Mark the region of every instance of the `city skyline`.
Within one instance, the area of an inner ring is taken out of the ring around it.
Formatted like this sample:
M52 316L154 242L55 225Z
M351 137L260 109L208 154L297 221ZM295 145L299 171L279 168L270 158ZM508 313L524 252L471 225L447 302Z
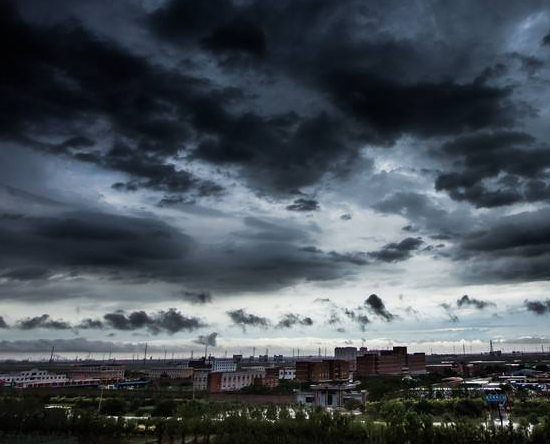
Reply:
M490 339L501 348L536 350L550 345L550 105L550 8L542 1L437 2L359 1L163 0L83 1L0 0L1 48L5 60L0 87L0 354L48 352L53 345L60 353L134 352L146 342L156 349L198 351L206 345L217 355L252 349L273 353L364 344L373 348L410 344L410 350L443 353L463 345L486 352Z

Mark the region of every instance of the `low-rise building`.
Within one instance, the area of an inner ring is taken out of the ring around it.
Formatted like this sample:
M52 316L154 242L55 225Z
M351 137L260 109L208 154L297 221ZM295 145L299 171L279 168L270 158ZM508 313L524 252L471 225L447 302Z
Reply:
M393 350L370 350L357 357L356 362L356 370L353 376L364 377L378 375L421 374L426 373L426 367L425 354L421 353L407 354L407 347L393 347Z
M333 408L340 407L344 407L348 401L356 401L363 405L365 404L367 397L367 393L365 390L357 391L357 384L348 383L342 384L335 384L323 383L325 384L312 385L309 390L303 392L299 390L296 394L296 402L314 407L329 407Z
M346 360L349 364L349 371L355 371L356 367L357 351L357 347L335 347L334 351L334 355L335 359L340 360Z
M124 380L125 374L125 368L123 365L115 364L82 364L71 368L67 371L70 378L75 380L82 379L97 379L103 382L112 382Z
M210 373L210 369L194 369L193 376L193 390L198 391L208 391L208 377Z
M186 367L162 367L158 368L153 368L144 370L143 372L148 378L153 379L188 379L193 377L193 369Z
M349 376L349 362L342 360L325 360L321 361L297 361L296 364L295 377L298 382L311 383L324 382L336 380L347 380Z
M279 379L288 380L292 380L296 379L296 368L294 367L279 367Z
M257 383L261 383L261 380L265 378L265 370L251 369L252 370L228 372L211 372L208 377L208 390L210 393L229 392L238 391L247 386Z
M407 366L409 374L424 374L427 372L426 367L426 358L425 353L416 353L412 354L407 354Z
M237 370L237 365L235 361L231 358L211 358L210 363L212 372L231 372Z
M27 371L22 371L18 373L0 375L0 385L22 388L39 387L63 387L86 386L97 386L101 382L97 379L83 378L76 380L70 379L64 374L60 374L50 373L46 370L32 369Z

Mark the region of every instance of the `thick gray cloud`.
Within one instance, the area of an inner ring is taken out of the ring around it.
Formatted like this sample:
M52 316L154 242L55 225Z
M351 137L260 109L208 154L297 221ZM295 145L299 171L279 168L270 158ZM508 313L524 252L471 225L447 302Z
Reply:
M184 299L194 304L206 304L212 302L212 294L208 291L189 291L185 290L180 293Z
M487 224L484 228L465 234L462 238L455 253L458 259L466 261L470 265L464 270L465 279L491 281L519 281L542 280L548 279L550 275L546 266L550 258L547 247L550 243L550 212L546 209L528 211L500 218Z
M306 316L301 316L297 314L291 313L287 313L280 319L275 328L280 328L282 329L287 328L291 328L295 326L309 326L313 325L313 321L310 317Z
M8 324L7 324L2 316L0 316L0 328L2 329L6 329L8 328Z
M111 313L87 312L79 322L42 318L43 308L23 320L21 314L7 315L31 326L93 334L173 333L198 329L203 319L153 305L165 301L189 304L202 316L223 298L232 297L236 307L245 307L244 298L281 296L287 303L294 293L341 289L341 299L329 306L323 318L336 329L346 320L357 330L398 316L381 299L374 295L361 304L354 289L371 285L397 287L414 275L413 292L419 284L438 288L460 284L523 282L549 280L550 135L546 123L550 69L548 54L550 8L541 0L440 2L417 1L407 6L396 0L330 0L235 1L90 2L55 0L48 6L38 0L0 0L1 49L5 68L0 74L0 299L14 303L19 314L23 304L71 298L86 307L108 299ZM242 327L277 327L279 320L291 330L303 327L299 300L286 317L230 309L230 321ZM481 298L465 297L441 307L454 322L458 308L485 309L490 303ZM518 285L518 304L527 297ZM23 329L10 328L8 334L25 334ZM440 279L443 270L450 270L449 279Z
M550 300L540 301L533 301L525 300L524 304L527 310L537 315L543 315L550 314Z
M266 328L270 325L270 321L266 318L251 313L247 313L244 309L237 309L226 312L230 318L233 323L238 326L242 328L243 332L245 332L247 327L253 327Z
M217 346L217 338L219 334L216 332L212 332L212 333L205 335L199 335L198 338L193 342L200 345L205 345L215 347Z
M492 302L478 299L469 297L468 295L464 295L457 300L457 308L464 308L473 307L480 310L492 306L496 306L496 304Z
M375 294L371 294L364 302L368 309L373 313L388 322L395 320L396 316L389 312L386 307L382 299Z
M313 199L298 198L291 204L286 207L287 210L291 211L308 212L312 211L316 211L320 209L319 203Z
M121 310L112 313L108 313L103 316L104 323L106 326L116 330L133 331L133 330L146 329L153 334L164 332L169 334L173 334L184 331L191 331L207 326L199 317L187 316L173 308L166 311L160 311L156 313L149 314L143 311L135 311L128 314Z
M386 244L378 251L368 252L369 256L379 261L388 262L397 262L409 259L414 251L416 251L424 242L419 238L408 237L399 242Z
M58 330L71 330L72 326L67 322L63 320L59 320L52 319L49 314L45 314L35 317L31 317L20 320L16 323L16 328L23 330L45 329Z
M545 171L550 165L550 149L546 146L538 146L533 137L525 133L512 131L501 131L490 133L481 133L474 135L461 137L443 145L441 152L456 159L455 163L463 162L463 171L443 173L437 177L435 184L437 190L447 191L452 199L461 201L465 200L477 207L496 207L521 202L529 202L550 199L550 186ZM495 179L493 184L487 183L491 179Z

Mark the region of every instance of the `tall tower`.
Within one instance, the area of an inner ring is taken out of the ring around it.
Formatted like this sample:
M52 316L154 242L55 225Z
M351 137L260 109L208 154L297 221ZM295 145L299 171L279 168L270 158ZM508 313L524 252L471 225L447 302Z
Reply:
M490 340L490 355L494 355L494 351L493 344L492 340Z

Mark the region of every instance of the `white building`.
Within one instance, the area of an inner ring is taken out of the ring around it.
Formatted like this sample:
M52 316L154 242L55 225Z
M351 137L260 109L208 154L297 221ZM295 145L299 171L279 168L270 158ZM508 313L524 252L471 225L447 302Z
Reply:
M211 366L211 372L232 372L237 369L237 365L232 358L211 358L210 362Z
M208 391L208 376L211 370L205 369L194 369L193 378L193 389L196 391Z
M22 371L18 373L0 375L0 385L12 386L20 388L37 387L56 387L79 386L88 386L99 385L99 380L95 379L86 379L74 380L70 379L64 374L58 374L50 373L45 370L32 369L27 371Z
M256 380L265 378L265 370L255 369L249 369L245 371L228 372L222 373L219 383L219 391L223 392L224 391L238 391L247 386L253 385ZM218 391L215 387L212 391Z
M294 367L283 367L279 369L279 379L290 380L294 380L296 376L296 371Z

